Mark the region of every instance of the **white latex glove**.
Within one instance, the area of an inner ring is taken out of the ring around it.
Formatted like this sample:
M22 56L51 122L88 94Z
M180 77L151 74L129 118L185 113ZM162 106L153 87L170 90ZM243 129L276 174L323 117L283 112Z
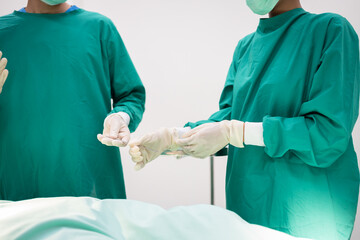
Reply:
M182 138L177 140L176 143L178 146L182 148L183 152L189 155L199 158L204 158L213 154L214 154L229 144L240 148L244 147L243 143L244 135L243 137L244 129L244 122L233 120L229 121L225 120L225 121L210 123L203 124L191 130L183 135Z
M130 139L130 131L128 127L128 125L122 117L118 113L114 113L110 115L105 119L104 124L103 134L98 134L97 137L100 142L105 145L110 146L123 147L127 145Z
M145 165L159 156L165 151L168 150L173 151L179 149L175 142L178 138L178 130L175 128L162 128L155 132L147 134L142 137L138 140L134 141L130 143L130 150L129 152L133 160L136 164L135 166L135 170L141 170Z
M0 94L2 91L2 89L5 82L7 78L8 75L8 71L9 70L5 69L7 64L7 60L6 58L2 58L2 53L0 50Z

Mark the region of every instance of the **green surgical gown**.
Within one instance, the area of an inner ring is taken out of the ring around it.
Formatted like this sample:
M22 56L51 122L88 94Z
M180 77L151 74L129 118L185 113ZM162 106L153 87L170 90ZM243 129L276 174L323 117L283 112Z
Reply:
M238 43L220 101L220 109L207 120L188 124L193 127L208 121L217 121L233 119L251 122L263 122L265 147L253 146L246 146L242 149L230 146L228 159L226 179L226 196L227 208L237 213L248 222L265 226L301 237L329 240L336 239L349 239L353 228L357 206L359 189L359 168L351 134L358 115L359 99L359 40L354 30L345 18L335 14L311 14L299 8L268 19L261 19L256 32L247 36Z
M99 14L80 9L68 13L56 14L36 14L16 12L0 18L0 49L8 60L9 77L0 96L0 199L20 200L39 197L74 196L91 196L99 198L126 198L122 167L118 148L102 145L97 139L96 134L102 133L104 120L109 113L122 111L127 113L131 119L129 127L131 131L135 130L141 120L144 109L145 90L116 28L109 19ZM113 110L111 106L111 99L113 99Z

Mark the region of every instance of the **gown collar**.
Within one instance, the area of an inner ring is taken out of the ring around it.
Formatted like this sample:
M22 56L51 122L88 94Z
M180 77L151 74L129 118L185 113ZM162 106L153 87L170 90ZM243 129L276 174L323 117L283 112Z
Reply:
M279 28L286 23L292 19L293 19L302 14L306 13L305 9L300 8L296 8L296 9L291 10L273 17L271 18L261 18L258 27L258 31L264 32L264 33L273 31Z

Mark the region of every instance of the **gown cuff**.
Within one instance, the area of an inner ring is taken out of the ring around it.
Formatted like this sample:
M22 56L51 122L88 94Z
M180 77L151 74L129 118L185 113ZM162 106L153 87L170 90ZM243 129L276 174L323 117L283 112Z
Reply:
M246 122L245 124L244 143L247 145L252 145L265 147L263 135L263 127L262 122L256 122L258 123L250 122Z
M127 113L123 112L117 112L119 113L114 113L116 114L123 118L123 119L128 126L130 122L130 117Z

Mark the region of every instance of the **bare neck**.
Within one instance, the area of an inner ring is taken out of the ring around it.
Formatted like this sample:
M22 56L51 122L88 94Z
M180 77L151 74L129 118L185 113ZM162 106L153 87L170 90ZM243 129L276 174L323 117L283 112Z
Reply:
M302 8L300 1L301 0L280 0L273 10L269 13L269 18L273 17L288 11L298 8Z
M49 5L45 3L40 0L28 0L28 5L27 3L26 11L29 13L48 14L52 14L63 13L67 11L70 7L70 4L66 3L62 3L54 6Z

